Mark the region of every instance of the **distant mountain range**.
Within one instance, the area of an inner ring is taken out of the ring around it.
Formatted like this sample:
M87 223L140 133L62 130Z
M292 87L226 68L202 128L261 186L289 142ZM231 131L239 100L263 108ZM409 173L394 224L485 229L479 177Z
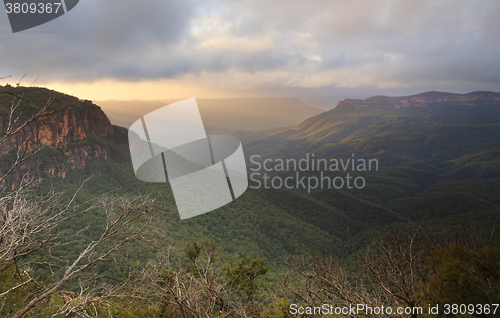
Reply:
M364 100L358 99L346 99L343 101L339 102L338 106L349 108L348 104L357 109L366 107L373 108L377 107L388 108L419 107L453 106L481 106L498 104L500 100L500 93L481 91L473 92L466 94L458 94L432 91L409 96L398 97L378 96L371 97Z
M295 126L259 132L237 132L236 134L246 142L248 151L274 156L297 152L298 148L302 153L313 152L326 157L353 152L360 155L374 155L383 152L382 160L387 159L386 164L393 166L408 162L429 164L447 160L458 159L476 152L492 151L500 146L500 93L486 92L475 92L467 94L457 94L433 92L428 92L406 97L396 97L376 96L364 100L348 99L340 102L336 108L312 117Z
M297 124L310 117L323 112L321 110L308 106L295 98L239 98L217 99L196 99L199 107L202 118L208 133L218 133L229 132L237 130L249 130L254 131L281 127L285 127ZM95 103L101 106L103 110L108 116L113 124L128 128L133 122L142 116L156 109L180 100L171 99L173 100L153 101L134 100L126 101L111 100L103 101L95 101Z
M168 184L143 183L136 179L130 164L126 128L112 125L100 107L90 102L42 88L19 88L34 109L52 97L55 105L73 104L72 112L47 118L31 125L24 136L31 134L49 147L27 162L5 181L4 186L14 186L24 174L45 180L57 189L66 190L76 187L89 176L94 175L81 192L88 197L112 191L120 193L153 192L160 195L160 202L174 212L157 222L163 226L168 241L179 245L188 240L209 238L218 243L223 258L232 255L266 257L274 269L284 265L283 257L318 251L345 255L354 252L353 247L360 246L378 229L389 224L401 224L409 220L417 221L425 217L430 217L430 229L441 236L465 223L476 223L489 229L500 221L500 93L476 92L464 95L433 92L404 97L374 97L363 100L344 99L335 109L315 115L293 126L262 131L244 131L265 118L278 118L280 111L287 120L304 116L310 110L294 98L274 100L275 109L259 99L240 99L241 106L213 101L199 100L200 108L211 108L211 131L229 131L241 139L247 160L254 155L261 156L260 162L267 158L300 159L312 154L317 158L334 159L362 158L379 160L379 170L359 173L366 179L366 186L361 189L318 189L309 193L301 189L249 189L234 202L212 212L181 222L175 210L175 202ZM22 138L11 138L0 151L0 168L4 171L9 165ZM137 102L126 102L121 109L131 121L163 104L159 103L139 110ZM12 96L0 94L0 109L4 112L11 105ZM268 172L272 176L292 176L295 172ZM318 176L317 171L300 171L303 176ZM327 175L333 178L346 173L329 171ZM249 175L254 165L248 160ZM290 116L296 108L299 115Z
M427 215L441 232L462 222L480 223L484 226L491 226L500 221L500 94L491 92L475 92L467 94L429 92L405 97L391 97L379 96L361 100L345 99L334 109L310 118L298 125L282 129L275 129L262 132L235 132L244 144L246 156L260 155L259 161L280 158L305 158L307 154L330 160L338 158L352 158L377 159L380 170L364 173L366 185L363 189L343 190L329 189L317 190L306 197L328 202L350 220L374 222L375 215L390 215L388 210L403 219L419 220ZM305 219L317 219L319 227L325 219L316 208L303 215ZM290 175L284 171L273 175ZM398 218L392 216L393 222L398 222ZM249 160L248 165L255 167ZM366 213L360 216L359 211ZM335 173L331 176L343 174Z

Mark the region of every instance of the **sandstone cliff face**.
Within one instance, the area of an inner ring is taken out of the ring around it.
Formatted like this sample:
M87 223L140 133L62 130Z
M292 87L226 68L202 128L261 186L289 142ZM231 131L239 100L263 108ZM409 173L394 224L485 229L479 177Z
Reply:
M4 155L13 149L16 149L22 145L24 141L28 141L27 150L31 151L39 145L44 145L50 147L64 147L68 142L72 142L84 139L91 135L104 136L113 133L113 129L109 121L101 109L86 109L70 112L66 112L44 117L30 124L28 128L4 142L0 147L0 156ZM0 129L3 129L2 125L0 124Z
M68 171L85 167L86 163L92 160L103 160L109 158L109 149L98 144L89 144L86 140L91 136L106 136L114 133L114 129L106 116L99 107L83 107L73 111L64 112L44 117L30 124L25 130L5 141L0 147L0 158L13 157L19 148L31 151L42 145L48 148L23 163L16 168L0 183L0 187L16 187L25 176L33 180L38 180L53 177L60 177L65 178ZM5 173L10 167L9 160L3 160L0 169L0 174ZM3 128L1 122L0 128Z
M364 100L358 99L349 99L339 102L337 107L344 108L352 108L356 109L371 108L395 108L418 107L446 106L451 105L455 107L466 106L487 106L497 104L500 102L500 93L488 92L475 92L467 94L457 94L434 92L429 92L416 95L403 97L396 97L376 96Z

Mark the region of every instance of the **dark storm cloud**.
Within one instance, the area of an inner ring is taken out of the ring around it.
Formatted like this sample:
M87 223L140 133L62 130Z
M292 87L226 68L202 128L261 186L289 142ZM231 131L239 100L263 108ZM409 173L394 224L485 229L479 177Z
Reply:
M75 9L58 19L34 29L18 34L7 34L5 20L1 26L3 31L0 35L0 54L2 58L1 70L6 71L40 72L50 76L69 79L91 79L127 73L125 69L132 71L128 76L133 76L148 56L160 55L156 50L161 50L161 57L168 61L171 48L186 40L186 36L189 32L190 20L193 16L197 1L181 0L162 1L158 0L139 1L131 0L83 0Z
M79 81L100 79L105 77L128 80L175 78L205 74L234 71L237 77L247 77L251 83L254 73L271 73L276 75L257 78L254 86L319 87L407 87L412 86L475 87L493 89L500 84L500 2L496 0L476 0L466 1L440 0L400 1L382 0L276 0L272 1L256 0L183 0L161 1L85 0L65 16L38 28L57 32L53 33L0 34L1 71L5 74L16 72L42 73L46 77ZM229 86L235 78L227 78Z

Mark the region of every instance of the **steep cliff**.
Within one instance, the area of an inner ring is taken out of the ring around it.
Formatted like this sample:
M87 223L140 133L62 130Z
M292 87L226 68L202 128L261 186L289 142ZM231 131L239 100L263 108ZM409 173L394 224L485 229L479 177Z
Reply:
M450 106L456 107L467 106L488 106L497 104L500 100L500 93L490 92L473 92L466 94L458 94L438 92L432 91L410 96L398 97L376 96L364 100L358 99L346 99L338 103L337 110L347 109L380 108L390 109L391 108L421 107Z
M15 96L22 96L21 101L10 94L5 94L5 91L12 91L11 87L0 87L0 109L2 113L2 119L0 123L0 131L4 132L7 126L7 115L12 103L20 103L15 115L20 115L19 123L42 107L45 103L50 102L49 111L55 111L55 113L44 116L29 124L25 129L5 140L0 146L0 173L4 174L13 164L19 149L30 152L41 146L45 147L40 153L24 162L11 172L0 185L0 187L14 187L19 184L24 176L34 180L46 179L55 176L65 178L68 171L83 168L90 161L98 161L110 158L110 146L106 140L112 139L118 143L114 146L125 148L127 144L123 128L112 125L100 107L90 102L43 88L17 88L13 91ZM125 165L129 165L128 158L114 158Z
M436 171L452 171L458 176L474 176L479 179L492 179L500 174L499 148L500 144L500 93L488 92L475 92L467 94L458 94L430 92L411 96L401 97L375 96L364 100L354 99L345 99L334 109L310 118L298 125L280 130L266 131L252 135L248 133L238 135L244 144L246 153L258 154L265 158L293 158L298 151L303 155L307 153L326 158L337 158L354 154L368 158L377 158L382 166L415 165L436 165ZM459 167L464 169L455 171Z

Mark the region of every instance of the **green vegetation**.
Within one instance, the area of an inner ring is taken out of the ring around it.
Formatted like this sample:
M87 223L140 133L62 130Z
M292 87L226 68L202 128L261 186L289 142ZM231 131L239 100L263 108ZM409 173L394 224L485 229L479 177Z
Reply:
M19 103L19 107L15 113L17 115L21 113L21 111L26 115L30 115L39 110L40 107L50 102L49 110L69 110L77 112L78 110L87 109L100 109L89 100L80 100L79 98L52 90L40 87L24 87L20 86L16 87L8 86L0 86L0 113L4 119L9 112L11 105Z
M341 272L352 293L381 293L375 278L393 279L379 262L387 255L376 249L385 246L373 242L382 236L387 244L404 240L406 233L412 233L407 224L427 220L418 233L435 243L411 247L419 256L417 262L422 278L409 284L407 304L499 301L498 281L499 277L498 241L483 240L475 245L462 238L464 224L473 224L489 233L495 230L500 219L500 105L417 107L401 108L379 107L361 108L343 106L316 116L290 129L253 133L239 132L247 158L254 154L267 158L303 158L307 152L318 158L351 158L378 159L380 170L360 173L367 181L363 189L321 189L311 192L283 189L249 189L234 202L202 216L180 221L169 183L144 183L135 178L127 145L127 130L113 125L113 133L102 136L93 135L77 140L69 138L58 148L47 147L24 163L31 174L44 180L34 188L39 197L51 192L64 192L61 203L68 203L78 189L74 203L84 205L102 194L121 196L147 193L156 198L155 204L164 208L162 213L155 214L143 239L129 242L110 258L98 263L82 277L91 281L96 291L100 281L115 287L128 280L127 293L138 297L136 302L130 298L114 299L112 305L101 303L90 307L99 312L93 316L146 317L177 317L209 308L214 315L230 312L233 317L248 316L285 317L290 303L312 304L317 301L304 294L308 277L300 276L301 267L291 260L303 257L309 269L324 269L328 265L335 272L315 271L329 276L324 279L338 279ZM36 275L53 279L51 263L53 259L72 260L105 230L107 217L102 207L62 222L53 234L75 233L69 242L39 249L16 260L18 265L34 262L31 268ZM36 110L37 104L55 94L58 106L97 107L88 102L40 88L32 88L24 96L31 101L25 112ZM0 315L7 316L19 309L39 288L28 284L10 295ZM184 282L201 307L193 311L175 300L175 279ZM1 269L0 294L27 277L9 265ZM12 149L0 158L2 172L15 163L16 150ZM210 281L225 290L219 299L209 297ZM70 164L83 150L90 155L83 165L76 167ZM0 110L5 111L12 99L11 95L0 94ZM62 289L77 293L80 282L68 281ZM53 294L46 303L65 304L64 295ZM323 290L324 301L331 302L335 294L330 290ZM367 264L378 271L378 277L368 276ZM34 308L33 314L51 312L44 306ZM384 232L388 227L402 230L391 236ZM296 278L293 284L283 275L287 271ZM354 289L362 283L367 285L366 290ZM318 176L312 171L304 172L304 176ZM56 176L59 171L65 171L64 178ZM101 297L106 293L102 290L93 297ZM379 103L391 102L377 96ZM371 255L370 262L359 255ZM329 172L330 177L342 175Z

